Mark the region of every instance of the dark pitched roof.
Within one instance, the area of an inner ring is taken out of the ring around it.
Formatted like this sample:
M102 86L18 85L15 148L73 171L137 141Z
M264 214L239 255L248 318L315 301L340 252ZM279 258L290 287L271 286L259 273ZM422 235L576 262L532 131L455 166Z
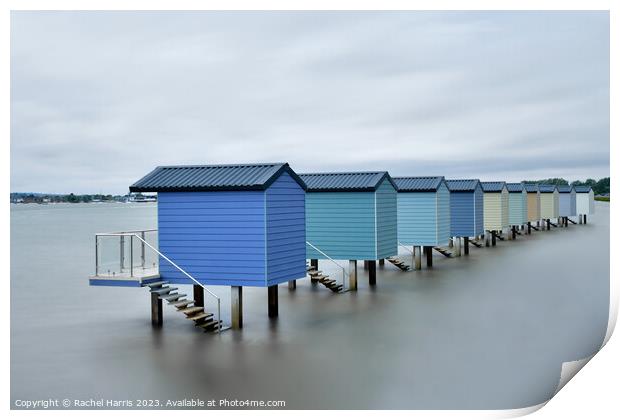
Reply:
M468 191L474 191L481 182L477 179L461 179L457 180L446 180L446 184L451 192Z
M581 185L577 186L574 186L576 192L579 193L589 193L592 189L592 187L587 185Z
M286 170L305 190L305 184L287 163L269 163L267 164L240 164L206 165L164 166L160 166L129 187L131 192L166 192L189 191L219 191L242 190L264 190Z
M573 188L571 185L557 185L558 191L561 193L570 193Z
M539 190L542 193L550 193L554 192L557 188L556 185L546 184L538 184Z
M506 183L506 186L509 192L523 192L525 188L523 183Z
M539 190L538 184L533 184L529 183L531 184L524 184L525 188L528 193L531 192L538 192Z
M303 180L307 187L307 192L337 192L356 191L360 192L365 191L375 191L386 178L396 189L396 186L387 171L378 171L376 172L353 172L331 173L313 173L299 174L300 178Z
M493 182L481 182L482 187L484 192L501 192L506 184L504 181L495 181Z
M443 176L435 176L433 177L397 177L393 178L399 192L422 192L437 191L442 182L446 181Z

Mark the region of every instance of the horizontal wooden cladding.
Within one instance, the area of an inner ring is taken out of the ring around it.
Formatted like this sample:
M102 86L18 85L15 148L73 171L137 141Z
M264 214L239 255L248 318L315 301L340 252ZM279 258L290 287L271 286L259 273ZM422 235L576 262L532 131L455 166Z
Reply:
M519 225L527 223L527 193L523 192L513 192L509 194L509 225Z
M267 189L265 197L266 211L266 257L267 261L266 278L268 286L305 277L306 273L305 214L305 192L289 174L285 173L281 176Z
M541 219L540 208L540 194L537 192L533 193L527 193L527 215L528 221L532 222L533 221L537 221Z
M437 244L437 197L435 192L399 192L397 197L398 241L407 245L433 245Z
M557 191L552 193L540 193L541 214L541 218L546 219L550 219L559 217L559 199Z
M592 191L588 193L576 193L576 211L578 215L587 215L594 214L594 195Z
M266 282L265 269L265 199L263 191L247 191L220 192L160 193L158 205L159 249L173 261L205 284L247 285L265 286ZM160 258L160 271L164 280L168 280L172 283L185 283L184 275Z
M478 235L482 233L482 220L477 221L477 213L482 214L482 199L479 203L475 202L481 197L481 194L476 195L475 191L467 191L463 192L452 192L450 196L450 211L451 225L450 236L469 237ZM479 227L478 231L475 226Z
M374 259L376 252L375 229L375 197L374 192L308 192L306 196L306 239L315 246L334 259ZM307 247L307 258L324 259L325 257L311 247Z

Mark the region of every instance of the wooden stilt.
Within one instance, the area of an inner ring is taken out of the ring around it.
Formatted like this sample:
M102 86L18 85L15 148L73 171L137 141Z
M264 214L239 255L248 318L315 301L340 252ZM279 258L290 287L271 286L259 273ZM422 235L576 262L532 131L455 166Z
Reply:
M432 247L428 246L426 246L424 247L426 254L426 264L427 268L431 268L433 266L433 262Z
M496 246L496 233L497 232L493 231L491 233L491 244L493 247Z
M278 288L277 284L272 286L268 286L268 314L269 318L274 318L278 317Z
M379 266L382 267L385 265L385 260L383 259L379 259Z
M193 295L194 305L197 306L203 307L205 306L204 293L204 289L201 285L194 284L193 287Z
M317 271L319 267L318 266L318 259L311 259L310 262L310 266L315 268Z
M587 215L584 214L583 217L583 224L587 224Z
M357 290L357 261L355 260L350 260L349 263L349 290Z
M415 268L417 270L421 270L422 266L422 251L420 246L414 246L414 250Z
M242 286L231 286L231 318L232 322L231 325L232 329L241 329L243 326L243 303Z
M376 263L375 259L370 261L365 261L368 263L369 279L369 284L372 286L376 285Z
M453 242L454 246L455 256L460 257L461 255L461 237L454 237Z
M531 234L531 222L528 221L527 226L528 235Z
M512 228L512 239L515 240L517 235L516 226L513 225Z
M486 231L484 235L483 234L485 242L485 246L488 247L490 246L490 231Z
M162 301L157 293L151 293L151 312L152 326L158 328L163 325L163 305Z
M364 260L363 265L364 270L368 270L369 269L369 265L367 260Z
M464 244L464 255L469 255L469 237L465 237L463 238Z
M293 280L288 282L288 289L291 290L295 290L296 288L296 280Z

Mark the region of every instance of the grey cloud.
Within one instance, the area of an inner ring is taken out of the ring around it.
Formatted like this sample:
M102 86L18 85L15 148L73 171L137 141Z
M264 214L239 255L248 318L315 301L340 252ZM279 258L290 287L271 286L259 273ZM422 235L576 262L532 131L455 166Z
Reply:
M298 171L384 169L400 175L423 174L515 180L532 176L576 178L609 176L609 15L602 12L12 12L11 25L11 190L18 191L120 192L155 165L239 161L288 161Z

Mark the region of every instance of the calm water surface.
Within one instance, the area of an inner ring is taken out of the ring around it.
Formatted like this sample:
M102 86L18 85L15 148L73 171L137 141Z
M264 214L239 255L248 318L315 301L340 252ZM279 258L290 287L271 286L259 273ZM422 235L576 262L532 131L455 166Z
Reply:
M142 288L89 287L87 278L94 270L94 232L156 227L156 206L151 204L19 205L11 206L11 403L18 399L68 398L147 399L211 398L285 400L288 408L502 409L529 406L549 398L557 386L562 362L586 357L598 349L606 332L609 302L609 204L599 203L589 225L558 229L499 243L496 248L472 249L469 257L447 259L436 255L433 271L403 273L389 264L378 270L377 288L371 288L360 264L359 292L336 295L303 279L294 293L280 285L280 318L275 322L267 318L267 290L244 288L244 331L228 331L219 336L202 333L169 307L164 307L164 329L155 332L150 325L150 295ZM212 288L223 298L224 319L229 319L229 288Z

